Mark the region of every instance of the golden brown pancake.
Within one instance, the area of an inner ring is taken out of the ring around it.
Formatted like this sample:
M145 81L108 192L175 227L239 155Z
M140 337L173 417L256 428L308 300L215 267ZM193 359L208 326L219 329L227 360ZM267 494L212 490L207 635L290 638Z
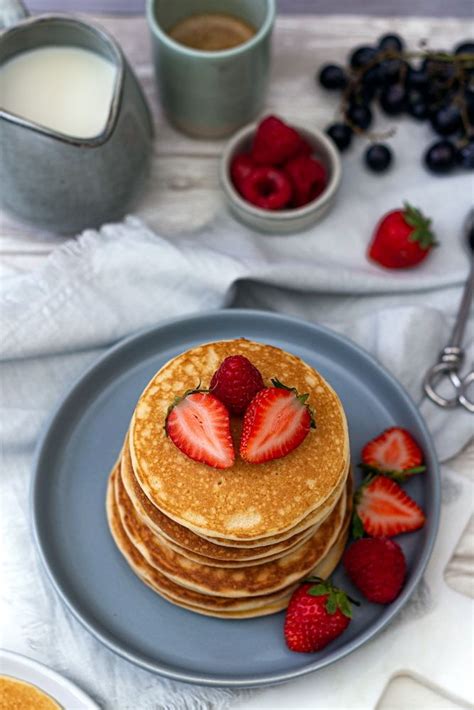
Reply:
M0 675L0 710L61 710L61 706L52 698L43 691L31 684L13 677L4 675Z
M230 548L215 547L224 552L223 559L217 559L193 552L179 545L147 524L147 520L142 517L129 496L123 482L119 468L114 476L117 500L122 503L119 507L121 512L131 510L136 517L138 522L148 528L151 536L156 536L161 546L165 546L191 560L201 564L206 564L210 566L236 568L263 563L277 559L302 544L314 534L315 528L310 529L300 536L296 536L296 541L290 545L275 545L275 550L272 555L272 545L265 549L264 557L252 557L253 549L242 551ZM209 542L203 541L204 546L213 544ZM122 520L122 524L126 527L126 521ZM186 531L191 535L196 535L190 531ZM241 553L240 559L236 556ZM254 551L260 551L260 547ZM179 524L172 522L175 526ZM229 553L232 554L229 560Z
M200 535L239 541L271 537L290 529L324 504L346 475L349 459L347 424L339 398L322 376L298 357L270 345L239 339L206 344L190 350L170 361L154 376L139 399L131 424L129 441L134 472L141 488L153 504L169 517ZM260 370L267 386L274 377L302 393L309 392L308 402L314 412L317 425L297 448L285 457L257 465L247 463L239 457L230 469L219 470L194 461L183 454L166 435L165 424L167 411L174 398L197 386L208 387L213 373L226 356L238 354L246 356Z
M283 533L283 539L277 538L273 543L273 538L264 538L269 544L244 543L244 548L239 548L226 544L220 537L209 540L200 536L169 518L151 503L142 491L134 474L127 441L124 446L121 459L120 474L127 493L141 521L157 534L166 538L181 549L185 549L196 555L212 558L221 561L237 562L262 558L275 555L282 551L288 550L305 540L329 514L335 506L342 492L343 485L330 496L323 510L301 522L295 534Z
M161 540L144 525L139 520L126 494L115 498L120 511L120 516L123 528L132 543L148 562L152 566L179 585L205 594L227 597L245 597L266 594L282 589L299 580L311 571L327 553L337 538L344 521L346 506L346 492L344 491L338 504L334 510L308 541L274 561L260 563L237 569L217 567L196 563L162 544Z
M172 603L194 612L206 615L230 619L247 618L275 613L285 608L297 584L292 585L276 593L245 599L210 596L179 586L152 567L132 544L122 527L115 500L112 474L110 478L107 493L107 515L111 532L117 546L136 575L153 590ZM349 504L346 511L343 527L337 539L325 558L318 565L311 573L324 578L329 576L337 565L346 543L351 513L351 505ZM350 504L352 494L348 491L348 501Z

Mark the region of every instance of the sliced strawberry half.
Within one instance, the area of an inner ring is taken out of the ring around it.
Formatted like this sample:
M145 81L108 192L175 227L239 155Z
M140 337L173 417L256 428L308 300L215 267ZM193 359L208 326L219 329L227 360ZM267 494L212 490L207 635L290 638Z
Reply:
M402 481L410 476L425 470L423 463L423 452L412 436L407 430L400 427L393 427L385 430L378 436L366 444L361 455L363 469L384 473L397 480Z
M255 395L246 411L244 416L240 448L240 456L249 463L261 463L285 456L301 444L310 430L315 424L312 413L306 402L308 398L308 394L299 395L296 389L285 386L277 380L272 379L273 387L263 389Z
M422 527L425 522L425 516L423 511L413 499L408 496L398 483L383 475L371 477L359 487L355 494L355 508L353 520L353 536L357 538L362 537L364 533L372 537L391 537L401 533L414 531Z
M235 455L230 428L230 415L225 405L212 394L201 391L190 391L173 403L168 413L165 426L166 433L177 447L191 459L219 469L225 469L233 466Z

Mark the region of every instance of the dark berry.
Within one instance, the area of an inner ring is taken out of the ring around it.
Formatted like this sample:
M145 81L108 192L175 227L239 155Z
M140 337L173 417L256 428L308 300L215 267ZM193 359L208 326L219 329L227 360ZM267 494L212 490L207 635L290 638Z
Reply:
M422 92L426 91L428 87L429 81L428 75L426 71L422 69L414 69L410 67L407 72L406 81L406 87L410 90L416 90Z
M353 104L348 107L347 113L347 117L350 122L360 129L365 130L371 125L372 121L372 112L368 106L362 105Z
M350 146L352 138L353 133L351 128L347 124L341 123L335 123L327 127L326 132L331 138L341 152L345 150Z
M429 111L428 106L422 95L417 92L413 92L408 96L406 109L407 113L417 120L422 121L426 120L429 116Z
M365 91L367 96L373 97L377 91L381 86L382 82L381 77L380 70L378 65L374 65L365 72L364 73L362 79L362 86Z
M404 111L406 107L406 96L404 88L401 84L394 84L389 86L380 94L380 105L384 112L389 115L398 115Z
M431 116L431 123L433 128L439 135L444 136L450 135L454 133L462 127L462 120L460 111L458 107L452 104L441 108Z
M402 77L403 74L408 72L408 64L402 60L396 59L386 59L379 64L380 70L381 80L385 86L385 84L390 84L398 82Z
M320 69L319 76L319 83L325 88L329 90L339 90L345 88L348 82L348 78L343 68L337 65L331 64L327 64Z
M464 93L464 99L466 106L467 114L469 123L474 126L474 89L467 89Z
M383 144L373 144L365 151L365 161L368 168L374 172L380 173L388 169L392 161L392 152L389 147Z
M430 79L432 81L444 84L453 78L456 70L452 62L442 61L427 57L422 62L421 68L427 72ZM440 52L441 54L448 53L446 52Z
M459 146L456 152L456 160L458 164L462 167L470 170L474 169L474 138L471 138L469 142L463 145Z
M456 156L456 151L454 145L450 142L446 140L442 140L435 143L430 146L425 153L424 158L425 165L431 172L439 174L445 174L451 171L455 164Z
M379 38L378 46L379 50L388 51L401 52L404 47L404 43L402 39L399 35L395 34L387 34Z
M474 40L467 40L469 41L464 41L456 46L454 50L454 55L465 54L474 54Z
M366 65L370 62L374 60L376 56L376 51L373 47L367 46L362 46L355 49L350 56L350 64L353 69L357 69L361 68Z

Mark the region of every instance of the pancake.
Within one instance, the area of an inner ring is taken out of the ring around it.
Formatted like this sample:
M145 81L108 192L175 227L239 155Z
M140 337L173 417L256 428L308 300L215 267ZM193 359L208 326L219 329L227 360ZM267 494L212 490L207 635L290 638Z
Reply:
M114 473L111 474L107 491L107 515L112 536L118 548L135 574L154 591L171 603L193 612L216 617L231 619L258 617L278 612L286 607L297 583L279 592L248 599L228 598L204 595L179 586L152 567L132 544L122 528L116 504L113 483ZM329 576L337 565L346 543L351 514L351 496L349 492L346 513L342 529L335 543L326 556L312 572L317 576L324 577Z
M0 710L61 710L60 705L52 698L43 691L31 684L19 679L10 676L0 675Z
M131 500L123 483L120 468L115 475L115 487L117 500L123 504L119 505L120 513L133 509L133 513L136 517L138 523L148 527L151 536L157 537L160 545L171 549L189 559L198 563L218 567L225 567L234 568L245 567L251 564L260 564L277 559L306 542L315 533L315 528L311 528L303 534L299 536L293 544L287 546L281 545L275 545L275 550L272 555L272 547L261 557L252 557L253 549L241 551L229 548L217 548L224 551L224 559L217 559L193 552L177 544L157 530L150 527L137 510ZM234 559L225 559L225 555L233 552ZM127 528L126 520L122 518L122 524ZM240 560L235 557L242 552ZM173 525L179 525L173 521ZM250 553L250 557L245 556ZM187 532L192 535L195 533Z
M264 558L292 548L307 538L311 531L327 517L333 509L342 492L346 480L329 498L322 511L309 517L302 522L295 532L283 533L283 539L265 538L262 544L258 541L244 543L244 548L237 548L220 538L208 539L202 537L168 517L151 503L140 487L133 471L131 458L128 446L126 441L122 452L120 474L127 493L141 521L157 534L166 538L180 548L187 550L194 554L188 556L192 559L194 555L202 556L222 561L236 562Z
M134 472L141 488L152 503L170 518L200 535L238 541L269 538L289 530L324 504L346 475L349 461L349 446L346 420L339 398L322 376L296 356L269 345L240 339L206 344L188 351L168 362L152 379L139 399L131 424L129 442ZM317 426L294 451L282 458L258 465L248 464L238 457L231 469L217 470L189 459L167 438L164 426L168 408L175 398L200 384L204 388L209 386L212 375L225 357L236 354L246 355L260 371L267 386L272 376L308 395L308 402L314 412Z
M346 492L344 491L335 509L309 540L283 556L274 561L260 563L237 569L221 568L196 563L162 544L159 538L140 522L128 498L124 495L116 499L123 527L130 540L150 565L179 585L205 594L227 597L240 597L257 596L270 593L284 588L299 580L311 571L327 553L337 538L344 521L346 506Z

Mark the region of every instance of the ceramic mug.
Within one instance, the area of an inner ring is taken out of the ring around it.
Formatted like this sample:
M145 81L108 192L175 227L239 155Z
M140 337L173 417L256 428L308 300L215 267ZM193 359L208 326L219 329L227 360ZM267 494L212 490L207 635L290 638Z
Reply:
M263 107L268 79L270 60L270 43L275 14L275 0L172 0L147 0L147 15L152 37L156 73L162 106L169 120L179 129L193 136L217 138L231 133L254 118ZM229 14L244 20L256 29L256 33L250 40L230 49L219 51L202 51L185 46L173 40L167 33L177 22L194 14L214 12Z
M0 36L0 66L20 52L45 46L74 46L96 52L113 63L116 69L113 95L105 128L100 134L90 139L76 138L42 126L0 108L0 144L2 148L0 175L2 206L20 219L52 231L68 234L118 219L124 215L130 203L140 190L147 174L152 150L153 126L148 106L137 80L116 42L102 30L68 16L52 15L26 18L24 8L10 0L10 14L2 14L3 24L12 24Z

